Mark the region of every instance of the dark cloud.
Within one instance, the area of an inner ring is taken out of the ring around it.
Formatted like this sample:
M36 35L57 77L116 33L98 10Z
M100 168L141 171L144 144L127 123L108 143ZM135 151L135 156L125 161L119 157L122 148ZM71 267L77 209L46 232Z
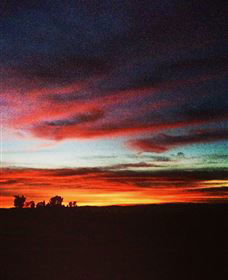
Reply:
M94 57L82 56L69 56L63 53L62 55L60 54L56 57L48 56L32 57L23 62L18 65L12 67L12 71L14 71L17 76L33 81L35 81L39 84L66 84L72 82L79 81L90 78L94 76L100 75L104 73L107 73L109 68L107 62L99 58Z
M181 146L193 144L198 143L209 143L211 142L227 140L228 138L228 131L226 130L214 130L210 131L202 130L201 131L197 131L190 133L192 134L180 135L173 135L161 134L155 137L151 138L147 138L136 140L130 141L129 145L137 149L147 152L164 152L173 148Z
M102 173L104 172L103 168L96 167L98 168L81 168L71 169L69 168L63 169L49 170L51 171L47 173L47 176L51 175L59 177L75 176L88 175L95 173L96 174Z
M153 155L149 154L145 154L139 153L141 154L131 154L127 155L127 157L136 159L143 158L148 160L148 159L157 162L155 161L162 162L168 162L173 160L168 156Z
M3 98L2 102L5 113L7 125L14 129L19 129L36 137L58 141L68 139L114 137L137 134L153 133L153 138L133 141L141 150L163 152L175 146L216 141L228 139L221 125L228 119L227 82L225 78L228 70L226 51L227 43L225 1L189 1L185 4L179 0L105 1L58 1L54 5L50 0L43 4L39 1L8 1L1 4L2 17L0 18L2 39L0 49L0 64L2 76L1 86ZM203 125L213 123L218 131L173 136L177 129ZM175 130L171 136L167 133L162 136L157 135L160 131Z
M214 187L202 188L196 189L186 190L186 192L196 192L200 193L204 195L208 195L223 196L228 196L228 187L224 187L223 186L219 187Z
M206 103L204 107L199 105L198 107L190 109L183 110L183 112L181 112L179 116L188 120L201 120L202 122L219 121L227 120L228 116L226 104L226 102L223 106L222 104L219 111L218 111L218 107L214 105L211 105L211 108L207 108L210 107Z
M17 180L11 180L13 179L10 180L0 181L0 185L7 185L5 186L9 185L12 185L17 183L19 181Z
M185 154L182 152L178 152L176 156L178 159L182 159L185 158Z
M106 168L112 170L118 169L122 169L135 168L142 168L159 167L163 167L162 165L158 165L158 164L142 162L137 162L139 163L133 163L119 164L113 165L109 167Z
M84 123L88 123L96 121L104 117L104 113L101 111L97 111L99 110L95 111L94 111L82 114L79 114L70 118L46 122L45 125L52 127L52 126L56 127L67 126L75 125Z
M198 59L194 57L191 59L172 61L167 58L166 61L157 61L150 57L145 61L135 63L127 68L130 75L121 77L117 76L119 80L120 84L116 81L117 85L114 84L115 87L112 89L119 90L132 90L144 88L152 88L160 90L165 90L173 88L173 89L181 87L190 85L199 81L211 77L212 80L214 75L221 75L228 72L228 61L226 56L216 57L210 57L210 54L209 57ZM108 86L107 82L103 82L102 87L110 90L111 85Z
M138 181L146 179L147 180L151 179L151 180L159 182L159 180L169 181L169 180L185 182L187 184L190 182L206 181L213 180L224 180L228 179L228 172L227 168L205 169L196 169L174 170L163 169L161 170L127 170L128 167L135 167L136 169L150 165L150 164L139 162L140 163L126 164L121 164L118 166L126 170L115 170L118 165L114 165L114 170L112 170L112 166L96 167L74 168L52 169L34 169L24 168L16 169L12 168L4 169L4 176L14 176L15 173L20 174L20 178L15 179L8 179L3 182L9 182L13 184L19 181L23 180L30 181L25 174L34 174L34 178L41 176L48 177L58 177L62 178L63 177L86 176L91 175L105 178L109 178L110 180L123 179L135 180Z
M147 177L156 178L165 178L168 180L179 180L185 182L191 181L206 180L226 180L228 177L227 173L227 169L223 168L225 169L206 169L187 170L189 169L183 170L171 170L147 171L120 171L113 173L113 177L117 176L118 177L126 177L124 176L134 177L139 180L143 177L149 178Z

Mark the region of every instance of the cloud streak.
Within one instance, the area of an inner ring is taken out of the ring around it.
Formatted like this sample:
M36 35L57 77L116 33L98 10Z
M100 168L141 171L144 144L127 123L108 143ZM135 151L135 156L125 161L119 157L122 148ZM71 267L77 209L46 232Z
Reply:
M119 204L129 195L132 200L126 200L126 203L135 204L145 201L148 203L159 202L193 202L195 201L215 198L216 200L223 199L228 199L227 189L224 185L228 178L226 169L205 170L201 169L176 171L172 170L147 170L151 165L139 162L135 164L124 164L117 166L97 168L53 169L4 169L3 176L1 179L1 196L7 197L9 207L13 194L23 194L33 200L45 199L58 193L62 195L66 198L66 202L73 197L83 204L102 205L102 201L98 198L101 193L105 200L104 204Z
M216 141L223 141L228 139L228 130L218 130L208 131L202 130L200 131L192 131L191 134L179 135L172 136L174 135L161 134L156 137L151 138L147 138L136 140L129 142L130 146L144 152L152 152L161 153L167 151L176 147L181 147L187 145L202 143L210 143Z

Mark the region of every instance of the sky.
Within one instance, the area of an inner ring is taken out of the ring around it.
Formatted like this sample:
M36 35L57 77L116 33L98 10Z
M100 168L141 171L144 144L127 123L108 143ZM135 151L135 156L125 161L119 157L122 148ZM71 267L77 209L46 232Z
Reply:
M228 202L228 103L227 84L228 64L227 51L228 47L226 18L227 12L226 1L192 0L188 1L174 0L118 0L54 1L11 0L0 3L0 101L1 123L1 154L0 207L13 207L13 196L22 194L36 202L43 200L48 201L51 196L62 195L66 204L73 199L80 205L118 205L177 202Z

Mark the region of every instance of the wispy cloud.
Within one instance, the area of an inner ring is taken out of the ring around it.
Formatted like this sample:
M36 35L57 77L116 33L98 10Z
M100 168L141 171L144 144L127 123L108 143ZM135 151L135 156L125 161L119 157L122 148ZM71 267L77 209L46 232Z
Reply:
M199 131L193 131L189 134L181 135L175 135L159 134L158 136L151 138L147 138L136 140L129 142L129 145L134 148L138 149L145 152L154 152L159 153L167 151L176 147L194 144L201 143L208 143L216 141L223 141L228 139L228 130L212 130L214 131L209 130L209 131L205 130L201 130Z

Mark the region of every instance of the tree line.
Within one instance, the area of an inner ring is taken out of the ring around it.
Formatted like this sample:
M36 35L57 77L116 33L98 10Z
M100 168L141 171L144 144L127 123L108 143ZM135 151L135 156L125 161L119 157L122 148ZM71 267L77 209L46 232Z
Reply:
M65 207L62 203L63 202L63 198L61 196L57 196L51 197L48 203L44 202L46 201L41 201L37 203L36 203L33 201L26 201L26 197L23 195L15 195L14 198L14 207L17 208L35 208L54 207ZM70 201L66 207L73 207L77 207L77 202L75 201Z

